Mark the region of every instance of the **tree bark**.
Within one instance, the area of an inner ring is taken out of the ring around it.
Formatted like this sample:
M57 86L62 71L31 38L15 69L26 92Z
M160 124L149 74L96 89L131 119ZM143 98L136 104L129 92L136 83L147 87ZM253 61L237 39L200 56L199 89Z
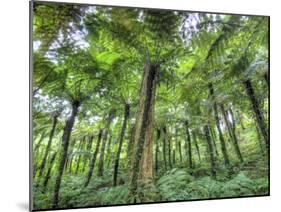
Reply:
M192 131L192 135L196 149L199 161L200 163L201 161L201 159L200 152L197 140L196 132L194 131Z
M129 190L130 196L133 196L134 200L132 201L136 202L135 196L136 196L138 184L138 178L143 182L148 182L153 180L153 154L152 149L153 141L154 119L154 113L155 97L157 81L157 78L159 66L157 65L150 64L150 62L146 61L143 74L140 92L140 97L137 116L135 126L132 160L131 172L129 180Z
M114 167L113 182L113 186L116 186L117 184L118 171L119 165L120 156L122 148L124 137L127 125L127 121L130 113L130 105L126 103L125 102L124 109L124 117L122 126L119 140L119 144L115 160Z
M95 164L99 149L102 137L103 132L102 128L99 132L96 146L95 151L93 155L90 163L89 170L87 176L87 178L85 182L84 187L87 187L90 181L93 174Z
M236 154L240 161L241 162L243 162L243 156L242 156L240 148L238 142L236 135L236 134L233 127L231 125L229 121L225 110L223 105L221 103L220 106L225 122L230 136L233 142L231 143L233 143Z
M268 130L266 126L265 121L263 116L262 111L260 107L259 102L256 97L254 90L254 89L250 80L245 80L243 83L245 87L247 94L250 100L252 106L252 110L253 110L255 115L256 121L259 127L260 131L262 135L267 148L268 148L269 144L268 134Z
M76 166L75 173L77 176L79 169L80 165L82 156L81 153L84 149L85 143L85 137L86 139L85 135L81 141L80 146L79 150L78 148L79 154Z
M95 137L91 136L90 135L86 149L87 152L90 152L92 148L93 138ZM85 171L85 169L89 161L89 157L87 155L84 160L82 171L83 174Z
M156 141L155 156L155 173L157 173L159 168L158 163L158 158L159 148L159 144L161 136L161 130L159 129L157 129L157 136Z
M193 169L192 156L191 142L191 138L189 130L189 124L187 120L183 123L185 124L186 133L186 137L187 151L188 151L187 153L188 163L189 169Z
M162 139L163 145L162 150L163 154L164 166L165 170L167 170L167 164L166 153L167 153L166 149L166 145L167 141L166 136L167 133L166 126L162 128L163 134L163 141Z
M211 139L210 132L208 125L205 125L204 128L204 132L207 144L207 152L209 153L210 161L210 168L211 176L214 178L216 178L216 161L215 157L212 143Z
M111 109L109 113L106 122L105 131L104 136L102 141L102 145L101 148L99 161L98 168L98 176L103 176L104 168L104 157L106 144L108 135L110 128L111 123L114 118L116 110L115 109Z
M219 155L219 153L217 149L216 140L216 131L215 133L212 127L210 127L210 131L212 140L214 147L215 152L218 157Z
M216 124L217 129L219 134L219 138L221 146L221 150L223 155L225 165L228 166L229 166L229 159L226 147L225 142L220 125L220 123L218 113L217 105L215 99L213 86L210 82L209 87L209 92L211 97L213 101L213 107L214 113Z
M43 182L43 190L45 191L47 187L49 180L51 176L52 166L53 168L54 163L57 153L56 151L55 153L53 153L52 157L51 157L49 166Z
M75 119L78 113L79 107L81 103L78 101L74 101L72 104L72 112L70 117L66 122L63 133L60 154L58 167L57 174L55 182L54 192L53 197L52 208L56 208L58 207L59 199L59 193L61 182L62 177L65 164L68 151L69 142L71 134L72 129L75 122Z
M59 114L55 114L57 115L54 115L53 120L52 128L50 132L49 138L46 149L45 150L43 158L39 169L40 169L39 173L39 177L41 177L43 174L44 169L46 164L47 158L51 147L52 141L55 131L57 124Z

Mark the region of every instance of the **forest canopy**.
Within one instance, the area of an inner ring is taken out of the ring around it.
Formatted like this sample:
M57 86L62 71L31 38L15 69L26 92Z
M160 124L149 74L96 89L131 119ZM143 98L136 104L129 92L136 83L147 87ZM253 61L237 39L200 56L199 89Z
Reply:
M118 7L81 5L77 4L34 2L32 26L33 30L32 77L32 195L33 209L54 209L142 203L192 200L248 196L261 196L269 194L269 169L268 165L269 145L269 51L269 17L257 16Z

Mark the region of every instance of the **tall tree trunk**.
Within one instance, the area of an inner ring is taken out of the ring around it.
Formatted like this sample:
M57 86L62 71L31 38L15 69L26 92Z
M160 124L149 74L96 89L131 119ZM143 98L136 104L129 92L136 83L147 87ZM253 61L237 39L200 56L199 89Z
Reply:
M225 122L230 136L233 142L231 143L233 143L236 154L240 161L243 162L243 157L241 153L240 149L236 135L236 134L233 127L231 125L229 121L225 110L223 105L221 103L220 106Z
M163 154L164 166L165 170L167 170L167 164L166 153L167 153L166 149L167 139L166 137L167 133L166 127L165 125L162 129L163 133L163 140L162 138L163 145L162 150Z
M267 84L268 88L270 87L270 82L268 73L265 73L264 76L264 78Z
M86 149L87 152L90 152L92 148L93 138L95 137L91 136L90 135ZM89 162L89 158L87 155L84 160L82 171L83 174L85 171L85 169L87 165Z
M178 139L178 131L176 128L176 144L178 147L179 154L180 160L180 164L182 164L182 152L181 145L181 141L182 140Z
M216 178L216 161L215 157L212 143L211 139L210 132L208 125L205 125L203 131L204 129L204 132L207 144L207 151L209 155L210 159L210 168L211 176L214 178Z
M86 142L85 141L86 137L85 135L81 141L80 146L79 150L78 148L79 154L76 166L75 173L77 176L79 169L80 165L82 156L81 153L84 149L85 144Z
M74 138L71 142L70 140L70 145L69 149L70 148L67 158L65 169L65 171L68 170L68 173L71 173L72 171L73 155L73 153L76 141Z
M166 136L165 134L166 138L166 139L168 142L168 160L170 169L172 169L172 162L171 147L171 139L169 134L166 130Z
M219 156L218 149L217 151L216 138L216 133L211 126L210 129L211 136L213 143L215 152L217 156Z
M107 144L106 153L106 157L105 161L107 164L106 168L108 169L111 163L111 157L112 159L111 153L112 155L111 148L112 142L113 138L112 133L109 133L108 146ZM114 140L113 142L116 143Z
M219 138L221 146L221 150L223 155L225 165L228 166L229 166L229 159L226 147L225 142L220 125L220 123L218 113L217 105L215 99L213 86L210 82L209 87L209 89L210 95L213 101L213 107L214 113L216 124L217 129L219 134Z
M185 124L186 134L186 140L188 155L187 153L188 163L189 169L193 169L192 156L191 142L191 138L189 130L189 124L187 120L183 123Z
M157 173L159 168L158 164L158 160L160 159L158 159L159 149L159 144L161 136L161 130L159 129L157 129L157 136L156 141L155 156L155 172Z
M93 155L90 163L89 170L87 176L87 178L85 182L84 187L87 187L90 181L93 174L95 164L99 149L102 137L103 132L102 128L99 132L96 146L95 151Z
M125 102L124 109L124 117L122 126L119 140L119 144L115 160L114 167L113 182L113 186L116 186L117 184L118 171L119 165L120 156L122 148L124 137L127 125L127 121L130 113L130 105L126 103Z
M46 133L44 130L41 134L40 138L36 145L35 146L33 151L34 153L33 154L35 157L34 161L36 161L37 151L41 145L41 144L45 137Z
M109 113L107 118L106 123L104 135L102 142L102 144L101 148L99 161L98 168L98 176L103 176L104 168L104 157L106 144L108 135L110 128L111 123L114 118L116 110L115 109L111 109Z
M264 152L262 141L261 134L258 126L256 123L255 127L256 125L257 139L259 144L261 155L264 156L265 155Z
M58 167L57 174L55 182L54 192L53 197L52 208L56 208L58 207L59 199L59 193L61 182L61 180L65 164L68 151L69 142L71 134L72 129L75 122L75 119L78 113L79 107L81 103L78 101L74 101L72 104L72 112L70 117L66 122L63 133L60 154Z
M269 144L268 134L268 130L266 126L265 121L263 116L262 111L260 107L259 102L256 97L254 90L254 89L250 80L245 80L243 83L245 87L247 94L251 102L252 108L254 112L257 123L259 127L260 131L262 135L267 148L268 148Z
M39 177L40 177L44 174L43 173L46 163L47 159L51 146L53 137L55 132L55 127L56 129L59 114L55 114L57 115L54 115L53 120L52 128L50 132L49 138L46 149L45 150L43 158L39 169L40 169L39 173Z
M134 198L133 202L136 202L135 196L136 198L138 183L138 178L142 181L149 181L153 180L153 154L152 150L153 142L154 118L154 113L155 97L157 81L158 72L159 66L157 65L150 64L150 62L146 61L140 90L138 112L136 120L135 127L133 149L133 154L130 178L129 179L129 184L130 196L133 196Z
M201 159L200 152L197 140L196 132L194 131L192 131L192 135L196 149L199 161L200 163L201 161Z
M57 153L58 152L54 152L50 160L49 166L43 182L43 190L45 191L47 187L49 180L51 176L52 166L53 168L54 163Z

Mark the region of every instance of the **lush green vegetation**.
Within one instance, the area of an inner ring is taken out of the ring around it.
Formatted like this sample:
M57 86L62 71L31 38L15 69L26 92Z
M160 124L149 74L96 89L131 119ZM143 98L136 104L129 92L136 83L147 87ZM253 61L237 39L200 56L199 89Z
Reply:
M34 6L33 31L34 42L33 65L33 195L34 209L59 208L200 199L264 195L268 195L268 150L269 146L268 121L268 92L269 88L268 67L268 17L226 15L158 10L99 7L36 2Z

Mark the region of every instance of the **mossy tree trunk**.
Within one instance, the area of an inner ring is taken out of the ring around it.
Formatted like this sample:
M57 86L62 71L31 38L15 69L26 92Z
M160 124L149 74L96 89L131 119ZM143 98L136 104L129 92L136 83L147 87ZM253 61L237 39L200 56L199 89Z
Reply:
M54 152L52 156L51 157L48 169L43 182L43 190L45 191L47 187L49 180L51 176L51 173L54 163L57 153L58 152Z
M153 143L154 119L155 94L156 92L157 78L159 69L159 65L152 64L148 61L146 61L143 74L139 98L138 112L135 125L134 138L132 154L132 161L131 172L129 180L129 186L130 194L133 198L133 202L136 202L135 196L136 196L138 184L138 180L145 182L151 182L153 179L153 153L152 149Z

